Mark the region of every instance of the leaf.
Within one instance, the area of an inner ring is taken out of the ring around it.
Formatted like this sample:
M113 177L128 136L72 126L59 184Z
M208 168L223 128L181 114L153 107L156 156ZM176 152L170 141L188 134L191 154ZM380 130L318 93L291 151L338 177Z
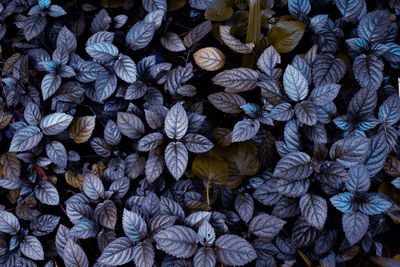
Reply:
M52 142L46 145L46 153L49 159L55 164L63 168L67 167L67 153L65 148L62 143L61 143L57 141L52 141Z
M127 263L133 260L134 256L134 250L135 242L126 237L120 237L110 242L102 252L101 256L99 257L97 261L103 264L108 265L122 265Z
M110 97L114 92L117 86L117 77L115 74L105 73L96 79L95 85L94 96L94 101L101 103L106 99Z
M280 55L272 45L263 51L263 52L259 57L257 63L258 68L270 77L274 77L275 67L276 65L281 63L281 59Z
M160 145L162 144L163 138L163 134L159 133L160 132L154 132L156 133L151 133L141 138L138 144L138 150L141 151L150 151L155 149Z
M232 132L232 142L240 142L252 139L257 133L260 127L260 124L258 120L255 120L245 119L236 123Z
M103 226L110 229L114 229L117 221L117 209L113 201L109 200L106 200L102 203L98 204L94 212L94 216L95 216L97 221Z
M398 44L394 43L387 43L385 44L388 48L389 46L389 50L385 53L383 55L389 62L394 63L399 63L400 61L400 47Z
M98 42L86 47L86 52L94 59L99 61L100 62L107 63L111 61L117 57L119 53L118 48L112 44L108 42Z
M59 203L59 195L57 190L55 186L54 186L48 181L40 181L38 185L35 188L35 194L37 199L44 204L49 205L58 205Z
M58 75L51 73L47 74L46 74L42 80L41 84L41 88L42 92L43 100L46 100L51 96L57 91L61 84L61 77Z
M213 148L214 146L212 142L205 137L201 135L197 134L188 134L183 138L186 147L190 152L197 153L203 153L207 152Z
M185 134L187 130L188 126L188 119L187 114L185 110L180 102L178 102L167 112L164 123L164 128L166 133L169 138L174 139L181 139Z
M182 83L184 83L190 79L193 75L193 67L191 63L190 63L183 67L179 66L169 72L166 83L164 84L164 88L170 92L170 94L175 95L178 89L178 88L182 86Z
M383 74L384 64L382 60L376 56L372 54L368 55L362 54L355 58L353 65L353 72L357 80L361 86L367 88L371 90L377 90L380 86L382 82L383 78Z
M20 246L20 249L22 253L23 254L29 258L35 260L44 260L44 252L41 244L39 240L34 236L28 235L23 238L23 239Z
M104 187L99 177L94 174L90 173L89 173L84 176L84 179L82 187L82 188L84 192L90 199L95 200L96 200L102 197L104 193Z
M86 42L86 46L90 46L96 43L103 42L107 42L112 43L114 39L114 35L116 35L112 32L104 31L100 31L95 33L91 36L90 36Z
M337 83L341 80L344 75L346 71L346 67L344 61L338 58L336 58L331 54L327 53L318 56L313 64L312 73L313 80L315 85L318 86L331 83Z
M321 197L316 195L309 194L301 196L300 200L299 205L301 213L305 220L314 227L320 230L322 230L324 226L327 216L328 212L326 200Z
M4 233L12 234L13 235L17 234L20 229L20 226L18 218L16 216L9 212L4 210L0 210L0 231Z
M330 198L330 200L333 206L340 211L344 213L355 212L357 207L355 199L354 194L347 192L344 193L338 194Z
M284 157L280 159L276 166L274 171L273 176L278 177L283 179L294 180L300 180L305 179L311 175L312 173L311 160L310 156L305 153L301 152L294 152L285 155Z
M178 52L185 51L186 49L182 40L176 33L170 32L168 32L162 36L160 40L161 44L168 50L172 52Z
M154 262L155 255L152 243L151 243L146 239L145 241L141 242L138 243L133 249L133 260L136 265L136 266L151 267L153 266Z
M69 239L66 244L64 249L64 253L62 257L66 266L77 267L88 267L89 263L86 255L84 251L73 239Z
M144 126L140 118L133 114L125 112L118 112L117 115L117 122L118 126L123 134L130 138L134 139L140 137L145 131Z
M11 141L9 152L20 152L29 150L33 148L38 145L41 140L43 136L43 135L38 127L34 126L28 126L26 127L21 129L16 132Z
M151 41L153 37L155 29L155 26L153 22L150 22L140 21L136 23L135 23L132 28L130 28L126 35L126 42L130 49L135 50L139 50L145 48Z
M128 83L132 83L136 81L136 77L137 73L135 62L129 57L121 54L119 57L119 59L115 62L114 67L115 71L119 78L123 80Z
M112 120L108 120L108 121L105 128L104 129L104 138L107 143L111 145L118 145L121 139L121 132L116 123Z
M246 223L248 223L253 216L254 208L254 202L251 196L247 193L243 194L238 194L235 199L234 206L241 219Z
M301 217L299 217L295 223L293 229L291 238L292 246L296 248L305 247L311 245L315 240L320 232L309 224Z
M271 110L270 115L273 120L282 121L286 121L290 120L293 116L294 115L294 111L292 108L291 104L287 103L282 103L277 105Z
M344 17L342 17L344 21L352 21L356 20L363 11L363 6L367 6L366 5L364 0L335 0L336 7L337 7L343 16Z
M380 195L376 193L367 193L361 203L359 205L359 211L367 215L376 215L384 213L392 206L392 203L385 199Z
M70 138L74 139L75 143L79 144L82 143L86 142L90 138L95 127L95 122L96 116L83 116L85 117L80 117L75 120L72 124L69 133Z
M222 111L226 113L234 114L236 113L240 113L243 111L240 107L246 103L245 99L244 99L240 96L236 94L227 93L223 92L218 92L220 93L215 93L208 96L208 100L213 104L213 106Z
M331 160L335 160L346 167L351 167L356 165L364 160L369 149L369 143L370 145L369 139L359 136L349 136L334 143L331 148L329 153Z
M48 215L43 215L33 220L30 224L30 228L35 236L43 236L48 234L52 232L57 226L60 220L60 217L58 216L47 214Z
M287 222L277 217L264 213L260 213L260 214L254 217L250 222L248 231L253 234L257 236L257 237L264 238L267 240L272 240L281 231L283 227L286 223Z
M196 253L194 256L193 260L194 264L195 267L212 267L216 266L216 257L212 248L205 247L201 247Z
M225 62L225 56L222 51L216 48L212 47L206 47L196 51L193 56L196 63L199 67L205 70L211 71L215 71L220 69L224 66Z
M288 3L288 8L291 16L298 19L302 20L302 18L309 14L309 13L311 10L311 5L309 0L289 0Z
M329 102L334 100L337 96L339 92L341 85L333 83L329 84L325 84L321 86L319 86L313 89L310 95L310 100L316 105L320 106L328 104Z
M63 113L53 113L46 116L42 119L40 123L40 127L45 135L56 135L62 132L69 126L73 119L73 116Z
M176 225L162 230L156 233L153 237L156 242L157 248L169 254L178 258L188 258L194 255L197 249L197 244L198 238L196 233L190 228L183 226Z
M176 180L179 180L184 173L186 169L188 161L188 152L184 144L180 142L170 142L167 146L165 150L165 156L164 154L166 164L169 171Z
M300 71L299 71L291 65L288 65L285 71L283 78L283 83L285 92L289 97L291 100L296 101L300 101L306 98L308 93L308 84L306 79Z
M400 99L395 95L388 97L382 104L379 108L378 117L380 121L386 125L392 125L396 123L399 120L400 116Z
M134 212L129 211L126 209L124 209L122 220L123 228L125 235L133 241L136 242L142 239L146 236L147 232L147 228L146 223L142 218L141 216Z
M165 0L142 0L142 4L144 8L147 12L150 12L158 10L162 10L166 11L167 9L167 4Z
M320 180L320 181L324 183L335 184L344 182L349 180L350 178L344 167L340 164L336 162L328 161L321 167L321 168L319 172L316 174L316 178Z
M305 100L300 103L297 103L294 108L295 113L297 117L300 122L310 126L312 126L316 124L318 119L317 114L316 106L310 101L309 100Z
M85 219L80 220L78 224L74 225L69 232L71 236L76 238L83 239L93 238L96 236L97 232L97 223L85 218Z
M203 221L198 230L197 236L198 234L199 241L203 246L207 246L215 244L214 243L216 238L215 231L211 224L207 221Z
M346 188L348 191L355 192L367 192L370 186L370 175L365 165L359 164L358 165L351 167L348 172L350 177L350 178L346 183Z
M24 117L26 122L30 125L38 125L40 121L42 118L38 105L33 102L29 102L26 106L24 110ZM2 128L4 128L3 126Z
M254 47L254 43L245 44L241 42L241 41L230 34L231 28L230 26L223 25L219 25L219 30L220 36L224 43L226 45L231 49L236 52L242 54L248 54L252 53Z
M390 22L390 13L386 10L376 10L369 13L361 19L359 24L357 28L357 35L365 40L370 43L377 43L384 42L386 38Z
M224 234L218 238L215 244L215 252L218 260L225 265L234 265L238 266L244 265L256 259L257 257L256 251L254 249L246 240L236 235L228 234Z
M56 42L56 46L59 47L63 47L63 46L67 47L67 48L69 52L73 52L76 50L77 46L77 42L76 38L72 32L65 26L59 31Z
M49 15L53 17L59 17L67 14L65 10L61 7L57 5L54 5L54 4L50 6L49 11Z
M369 217L359 212L349 212L351 213L347 213L343 214L342 220L343 230L345 234L346 238L349 242L351 246L355 244L362 239L362 238L367 232L369 224Z
M388 152L388 148L385 137L383 133L375 135L371 139L371 144L369 154L366 159L365 164L367 169L368 169L370 176L372 176L378 173L383 167L385 163L385 160L389 151Z
M212 25L211 21L208 20L199 24L195 27L186 35L185 36L183 41L185 46L188 48L192 46L193 44L197 43L207 35L212 29Z
M354 95L350 102L348 106L348 113L355 116L356 117L362 117L371 114L374 110L376 106L377 100L377 94L375 90L370 90L366 88L362 88Z
M45 16L37 15L30 15L25 21L23 29L26 40L29 41L37 36L43 32L47 23Z
M229 171L228 166L224 160L218 157L205 155L206 154L200 154L195 157L192 164L192 171L196 176L207 180L212 182L216 184L224 184L229 176Z
M164 168L164 160L162 156L160 155L149 155L147 162L146 160L145 168L145 172L147 181L150 183L154 182L161 174Z
M204 15L207 20L216 21L224 21L231 17L233 13L233 10L231 2L226 0L218 1L220 0L211 0L213 1L209 1L209 3Z
M268 33L268 39L271 45L273 45L278 52L282 53L286 53L291 51L297 46L301 39L305 30L306 26L305 24L297 21L279 21L274 25Z
M255 89L258 77L258 73L252 69L246 68L234 68L236 69L226 70L218 73L212 80L214 84L224 87L226 91L228 91L232 93L236 93L250 90Z

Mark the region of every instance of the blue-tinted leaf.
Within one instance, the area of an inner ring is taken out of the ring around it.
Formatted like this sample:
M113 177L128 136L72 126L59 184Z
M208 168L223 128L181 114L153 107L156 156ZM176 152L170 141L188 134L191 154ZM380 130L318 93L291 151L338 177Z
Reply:
M263 238L267 240L272 240L275 236L279 235L278 234L286 223L287 222L283 220L274 216L263 213L261 213L253 218L250 222L248 231L253 234L259 237Z
M361 86L369 89L370 90L377 90L380 86L382 82L383 78L383 72L384 64L382 60L373 54L365 55L366 54L361 54L354 60L353 65L353 72L357 80Z
M184 144L180 142L170 142L167 146L165 150L164 156L167 167L169 171L176 180L180 179L184 173L186 169L188 161L188 152Z
M370 47L368 43L365 39L361 38L350 38L352 39L347 39L346 42L350 49L355 52L360 53L364 53L370 49Z
M181 139L185 134L187 130L188 126L188 119L187 114L185 110L180 102L177 102L167 113L165 119L165 131L168 137L172 139Z
M337 83L341 80L344 75L346 71L346 67L344 61L336 57L332 54L327 53L318 56L313 65L312 72L313 79L315 86L318 86L331 83Z
M28 41L34 38L43 32L47 23L45 16L39 15L30 15L25 21L24 27L23 28L26 40Z
M47 214L48 215L43 215L30 222L30 230L31 228L33 234L37 236L41 236L46 235L52 232L57 226L60 220L60 217L58 216Z
M276 65L281 63L281 59L280 55L272 45L265 49L258 59L257 64L258 68L270 77L272 78L274 75L275 71L275 67ZM221 27L225 27L227 26L223 26Z
M311 5L309 0L289 0L288 3L288 5L289 11L292 17L302 20L301 19L304 17L311 11Z
M57 141L52 141L52 142L46 145L46 153L49 159L55 164L63 168L67 167L67 153L65 148L63 144Z
M46 74L42 80L41 84L41 88L42 92L43 100L46 100L55 93L60 86L61 84L61 77L58 75L51 73L50 74Z
M282 103L275 106L274 107L271 111L270 115L273 120L282 121L286 121L290 120L293 116L294 115L294 111L292 108L291 104L287 103Z
M393 96L388 97L379 108L378 117L379 115L379 120L383 123L387 125L392 125L396 123L400 118L400 99L397 95L393 95Z
M96 81L96 79L100 77L104 74L107 73L106 69L99 64L95 62L91 61L80 61L76 66L76 77L75 77L78 81L87 83L90 82Z
M153 266L154 262L154 256L155 258L153 246L147 239L145 241L141 242L138 243L133 249L133 260L136 265L136 266L151 267Z
M175 201L169 198L168 198L161 196L160 210L161 214L175 216L178 220L183 221L185 216L182 207Z
M299 130L294 119L286 123L284 130L284 141L289 151L294 152L299 151L300 147L300 135Z
M356 123L356 128L362 131L366 131L371 129L375 127L380 123L379 120L373 117L366 117Z
M226 234L219 237L216 242L215 247L216 245L215 252L218 260L225 265L244 265L256 259L257 257L256 251L254 249L245 239L235 235L230 234Z
M26 127L21 129L16 132L11 141L9 152L20 152L29 150L35 147L41 140L43 136L43 135L39 128L35 126L28 126Z
M338 230L334 229L329 229L331 230L324 230L315 242L314 247L315 252L319 254L324 254L332 249L336 242L338 237Z
M70 239L69 230L67 227L61 224L60 225L58 229L55 239L55 241L56 249L59 255L63 255L64 253L64 249L68 240Z
M106 200L102 203L98 204L94 212L94 215L97 221L103 226L110 229L114 229L117 221L117 209L113 201L109 200ZM110 190L112 190L111 186L110 185ZM125 178L122 178L118 180L121 180ZM128 184L129 186L129 181Z
M95 174L89 173L85 175L83 183L82 188L84 192L90 199L95 200L96 200L102 197L104 193L104 187L99 177L98 178Z
M299 180L293 180L279 179L276 184L276 189L277 187L279 193L285 196L292 197L298 197L306 193L308 190L310 186L310 181L309 179Z
M387 200L376 193L368 193L360 203L359 206L359 210L365 214L370 215L377 215L383 213L385 213L392 205L392 203L388 201Z
M35 194L37 199L41 202L48 205L58 205L59 203L59 195L57 190L55 186L53 185L48 181L40 181L38 185L35 188Z
M363 161L367 156L369 149L370 143L369 139L361 136L348 136L336 142L332 146L329 153L332 160L335 160L346 167L351 167Z
M297 216L300 212L298 208L297 201L298 203L297 199L293 198L286 197L282 197L274 206L271 214L280 218L287 218Z
M395 178L394 180L392 180L391 184L393 185L398 189L400 189L400 177Z
M316 178L320 180L321 182L326 183L332 184L341 183L349 179L349 175L348 174L342 165L336 162L326 161L321 167L320 171L316 174Z
M34 236L28 235L26 236L25 236L21 243L20 248L21 252L26 256L31 259L36 260L43 260L44 258L44 252L42 246L42 245L39 240Z
M387 60L393 63L399 63L400 61L400 47L398 44L394 43L386 43L385 45L389 47L388 52L387 50L383 55Z
M327 208L327 204L325 199L319 196L310 194L305 194L300 199L299 205L301 213L305 220L314 227L320 230L322 230L324 226L327 216L328 211Z
M53 113L46 116L42 119L40 123L40 127L45 135L56 135L60 133L66 129L69 126L73 119L73 116L63 113Z
M350 245L353 245L359 241L366 233L368 229L369 223L369 217L359 212L352 212L344 214L343 213L342 223L344 232L347 240L349 241Z
M137 73L135 62L129 57L124 55L120 55L117 61L115 62L114 67L115 71L119 78L123 80L128 83L132 83L136 81L136 77Z
M356 117L360 117L368 115L373 112L376 106L377 100L377 94L375 90L370 90L366 88L363 88L358 91L351 100L348 107L348 113L355 116Z
M38 3L39 7L42 9L48 8L51 4L51 0L39 0Z
M98 60L98 61L106 63L111 61L117 57L119 52L117 47L110 43L106 42L99 42L94 44L87 47L86 48L86 52L94 59Z
M195 153L204 153L209 151L210 150L214 147L213 143L205 137L201 135L197 134L187 134L184 138L185 144L188 151Z
M343 16L343 20L348 21L352 21L356 20L358 16L359 16L363 9L363 6L365 6L365 0L335 0L336 7L337 7Z
M95 98L96 102L100 102L101 103L112 95L117 87L117 78L115 74L105 73L104 74L100 76L96 79L95 86Z
M379 172L382 168L385 162L386 157L389 151L388 146L386 142L386 138L383 132L381 132L371 138L371 142L369 154L366 159L365 164L371 176L373 176Z
M130 239L126 237L121 237L114 240L110 243L107 246L102 252L101 256L98 258L98 262L107 265L111 266L116 265L122 265L127 263L131 261L134 257L134 250L135 242Z
M60 30L60 31L57 37L56 43L57 47L63 47L63 46L67 47L67 48L69 52L73 52L76 50L77 46L77 42L76 38L72 32L65 26Z
M20 229L20 225L17 217L11 213L7 211L3 210L0 210L0 231L6 233L13 234L13 235L17 233Z
M332 84L327 84L314 88L310 95L310 100L316 105L320 106L328 104L329 102L334 100L338 94L341 86L338 84L330 83Z
M140 240L146 236L147 232L147 228L146 223L141 216L134 212L129 211L126 209L124 209L122 221L123 225L123 228L126 235L130 239L135 242Z
M305 100L300 103L297 103L295 107L294 108L297 119L302 123L311 126L315 125L317 122L317 114L316 107L312 102L308 100Z
M357 206L354 194L353 193L345 192L347 193L342 193L334 196L330 198L330 200L333 206L340 211L344 213L354 212L356 210Z
M244 119L236 123L232 132L232 142L241 142L252 139L257 133L260 127L260 122L257 120Z
M190 228L183 226L173 226L162 230L156 233L153 237L156 242L157 248L169 254L179 258L188 258L194 255L197 249L197 244L198 238L196 233Z
M73 267L88 267L89 265L88 259L84 251L73 239L69 239L65 246L64 251L64 253L62 257L66 266Z
M253 215L254 209L254 202L251 196L247 193L243 194L238 194L235 199L234 205L235 209L243 221L247 223L249 222Z
M273 176L278 177L283 179L294 180L301 180L306 178L310 176L312 172L311 161L310 156L305 153L301 152L296 152L285 155L276 165Z
M336 106L333 101L323 106L317 106L316 109L317 113L317 117L318 121L324 124L325 124L329 123L336 114L336 110L337 112Z
M53 17L59 17L67 14L65 10L61 7L57 5L54 5L54 4L50 6L49 11L49 15Z
M299 217L295 223L294 227L293 228L291 239L292 243L295 248L304 247L309 245L312 244L317 237L320 231L313 227L301 217Z
M153 37L155 29L155 26L153 22L150 22L140 21L136 23L135 23L131 29L130 27L130 29L126 35L126 43L130 46L128 47L134 50L138 50L141 49L145 47L149 44Z
M195 267L212 267L216 266L216 257L212 248L206 247L201 247L199 249L194 256L193 260L194 264Z
M346 188L348 191L355 192L367 192L370 186L370 174L366 166L362 164L358 164L358 165L351 167L348 172L350 177L350 178L346 183Z
M214 244L216 237L214 229L211 224L207 221L203 221L199 228L197 235L198 235L199 241L203 246L209 246Z
M92 221L87 219L83 219L77 224L72 227L69 232L70 235L78 239L83 239L92 238L96 237L98 231L97 228L97 224Z
M296 101L300 101L306 98L306 97L308 93L308 84L306 79L300 71L295 68L291 65L288 65L286 69L284 74L283 79L284 90L291 100Z
M386 38L390 22L390 13L386 10L376 10L369 13L361 19L357 29L357 35L370 43L378 43L383 42Z

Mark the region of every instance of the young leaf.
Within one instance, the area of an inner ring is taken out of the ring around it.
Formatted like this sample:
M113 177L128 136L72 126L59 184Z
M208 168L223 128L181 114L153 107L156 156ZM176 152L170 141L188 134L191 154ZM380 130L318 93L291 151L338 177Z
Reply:
M225 56L222 51L216 48L212 47L207 47L199 50L195 52L193 56L196 63L199 67L205 70L211 71L215 71L220 69L224 66L225 62Z
M274 216L263 213L261 213L253 218L250 222L248 231L253 234L259 237L264 238L267 240L272 240L281 231L283 227L286 223L287 222L283 220Z
M75 143L77 143L77 144L86 142L90 138L95 127L95 122L96 116L83 116L85 117L80 117L75 120L72 124L69 133L70 138L74 139Z
M59 203L59 195L57 190L55 186L53 185L48 181L40 181L38 185L35 188L35 194L38 200L43 203L49 205L58 205Z
M77 267L88 267L89 265L88 259L83 249L71 238L67 242L64 249L64 253L62 257L66 266Z
M126 209L124 209L122 220L123 228L125 235L133 241L136 242L140 240L146 236L147 232L147 228L146 223L142 218L141 216L134 212L129 211Z
M69 126L73 119L73 116L63 113L54 113L46 116L42 119L40 123L40 127L45 135L56 135L60 133L66 129Z
M336 83L340 81L344 75L346 71L346 67L344 61L338 58L335 58L333 54L325 53L327 54L322 54L318 56L313 65L312 72L313 80L315 85L318 86L331 83Z
M230 34L231 28L230 26L222 25L219 28L220 36L224 43L226 45L231 49L236 52L242 54L247 54L252 53L254 47L254 43L245 44L241 42L241 41Z
M368 193L359 205L359 211L360 211L365 214L370 215L377 215L386 212L392 205L393 204L379 195L380 194L374 193Z
M330 200L333 206L340 211L344 213L347 213L356 211L357 207L355 197L353 193L345 192L347 193L344 193L338 194L330 198Z
M232 94L223 92L218 92L220 93L215 93L208 96L208 100L218 109L226 113L232 113L230 114L241 113L242 111L241 106L245 104L246 102L242 97L236 94Z
M363 137L359 136L349 136L334 143L331 148L329 154L332 160L335 160L346 167L351 167L356 165L361 162L366 158L369 147L370 142L368 138Z
M283 179L294 180L300 180L305 179L311 175L312 173L311 160L310 156L305 153L301 152L293 152L295 153L290 153L286 155L282 158L280 160L277 164L274 171L273 176L278 177Z
M129 46L130 49L135 50L139 50L146 47L149 44L153 37L155 30L155 26L153 22L150 22L140 21L136 23L135 23L131 29L130 27L130 29L126 35L126 42Z
M230 234L226 234L219 237L214 245L216 246L215 251L218 260L225 265L244 265L256 259L257 257L256 251L254 249L246 240L236 235Z
M190 228L183 226L176 225L162 230L156 233L153 237L156 242L157 248L169 254L178 258L188 258L194 255L197 249L197 244L198 238L196 233Z
M361 54L354 60L353 66L353 70L355 77L361 86L370 90L377 90L380 86L382 82L383 78L383 72L384 64L382 60L376 56L372 54L369 55Z
M206 247L201 247L199 249L194 256L193 260L194 264L195 267L212 267L216 266L216 257L212 248Z
M99 177L94 174L90 173L89 173L85 175L82 188L84 192L90 199L95 200L96 200L102 197L104 193L104 187Z
M220 86L225 87L226 91L230 92L235 93L246 91L254 89L256 85L258 77L258 73L252 69L246 68L234 68L236 69L227 70L220 72L212 79L213 83Z
M238 194L235 199L234 205L235 209L241 218L245 223L249 222L253 215L254 209L254 202L251 196L247 193L243 194Z
M152 243L147 240L140 242L133 248L133 260L136 265L136 266L151 267L153 266L154 262L155 255Z
M92 58L97 60L101 62L107 63L111 61L117 57L119 53L118 48L112 44L108 42L98 42L86 47L86 51Z
M29 258L35 260L44 260L44 252L42 246L42 245L39 240L35 237L30 235L28 235L23 238L20 247L22 254L23 254Z
M117 115L117 123L120 130L124 135L130 138L134 139L139 137L145 132L144 125L140 118L133 114L124 112L118 112Z
M240 121L236 123L232 132L232 142L240 142L252 139L257 133L260 127L260 122L257 120L243 119L245 120Z
M207 152L213 148L214 146L212 142L205 137L201 135L197 134L188 134L183 138L186 147L190 152L197 153L203 153Z
M100 263L108 265L121 265L125 264L129 262L134 258L134 253L133 255L134 250L135 242L126 237L121 237L114 240L110 243L107 246L102 252L101 256L96 260Z
M178 52L185 51L186 49L181 38L176 33L170 32L168 32L162 36L160 40L161 44L168 50L174 52Z
M8 233L14 235L20 230L20 226L18 218L16 216L9 212L4 210L0 210L0 231L4 233Z
M132 83L136 81L136 77L137 73L135 62L129 57L121 54L116 62L115 61L114 67L115 71L119 78L128 83Z

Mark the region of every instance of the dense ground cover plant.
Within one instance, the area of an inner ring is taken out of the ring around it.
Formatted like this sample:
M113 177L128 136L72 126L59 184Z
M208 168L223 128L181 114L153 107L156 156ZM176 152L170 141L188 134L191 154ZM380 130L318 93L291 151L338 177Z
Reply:
M400 102L398 84L400 61L399 28L400 1L338 0L147 0L140 1L104 0L100 1L0 0L1 75L0 123L0 266L244 266L365 266L370 255L378 263L397 264L391 257L400 252L398 225L400 221Z

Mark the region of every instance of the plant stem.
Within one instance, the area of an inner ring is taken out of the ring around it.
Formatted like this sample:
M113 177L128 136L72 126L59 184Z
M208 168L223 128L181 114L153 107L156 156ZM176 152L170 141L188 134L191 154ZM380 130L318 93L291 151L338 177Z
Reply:
M210 205L209 190L210 180L208 180L207 185L206 193L207 197L207 204Z

